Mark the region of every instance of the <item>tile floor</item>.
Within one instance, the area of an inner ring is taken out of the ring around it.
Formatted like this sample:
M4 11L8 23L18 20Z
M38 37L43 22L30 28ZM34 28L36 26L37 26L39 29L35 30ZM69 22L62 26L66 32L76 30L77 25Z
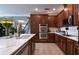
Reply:
M36 47L35 50L34 55L64 55L64 54L58 47L55 43L36 43Z

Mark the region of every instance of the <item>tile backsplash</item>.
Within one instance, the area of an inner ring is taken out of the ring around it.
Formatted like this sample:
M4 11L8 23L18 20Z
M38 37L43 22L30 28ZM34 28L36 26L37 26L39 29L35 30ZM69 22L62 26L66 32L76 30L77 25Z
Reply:
M50 27L49 30L49 32L58 32L58 28Z
M78 36L78 33L77 26L70 26L68 31L68 35L73 35ZM67 27L61 27L61 31L66 31L65 28Z

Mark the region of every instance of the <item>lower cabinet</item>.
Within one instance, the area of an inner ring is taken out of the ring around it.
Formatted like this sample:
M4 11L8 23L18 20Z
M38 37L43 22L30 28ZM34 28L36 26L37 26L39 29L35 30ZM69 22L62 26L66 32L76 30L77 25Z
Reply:
M70 39L67 39L67 49L66 54L69 55L73 55L74 53L74 44L73 46L74 41Z
M50 42L53 43L51 42L55 43L55 34L53 33L49 33L48 36L48 42Z
M27 42L16 51L11 55L32 55L35 47L34 46L35 44L31 41L33 40L30 40Z
M66 42L67 44L67 39L61 36L56 34L55 39L55 41L59 48L65 53L66 51L66 44L67 46Z
M58 46L64 53L64 54L69 55L79 55L79 46L78 42L73 40L60 35L56 34L55 35L55 42Z
M79 55L79 43L75 41L74 42L74 55Z
M61 37L61 47L62 51L66 54L66 49L67 51L66 47L67 49L67 39L63 37Z
M55 38L55 42L59 47L59 35L56 35Z

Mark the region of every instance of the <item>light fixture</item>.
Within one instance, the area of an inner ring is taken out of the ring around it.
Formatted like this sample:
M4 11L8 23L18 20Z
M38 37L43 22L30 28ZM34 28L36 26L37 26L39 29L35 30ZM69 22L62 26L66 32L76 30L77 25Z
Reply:
M64 11L68 11L68 8L64 8Z
M38 11L38 8L35 8L35 11Z
M53 11L57 10L55 9L57 8L53 8Z

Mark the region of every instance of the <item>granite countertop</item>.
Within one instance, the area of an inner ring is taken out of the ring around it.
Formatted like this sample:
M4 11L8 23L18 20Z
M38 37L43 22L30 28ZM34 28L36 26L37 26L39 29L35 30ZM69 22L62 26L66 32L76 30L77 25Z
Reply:
M73 40L78 42L78 36L66 36L61 34L57 32L48 32L50 33L54 33L62 36Z
M35 34L21 34L20 38L16 39L18 38L15 37L7 39L5 38L7 37L0 37L0 55L9 55L13 53L13 52L17 50L25 43L27 43L27 41L31 39Z

